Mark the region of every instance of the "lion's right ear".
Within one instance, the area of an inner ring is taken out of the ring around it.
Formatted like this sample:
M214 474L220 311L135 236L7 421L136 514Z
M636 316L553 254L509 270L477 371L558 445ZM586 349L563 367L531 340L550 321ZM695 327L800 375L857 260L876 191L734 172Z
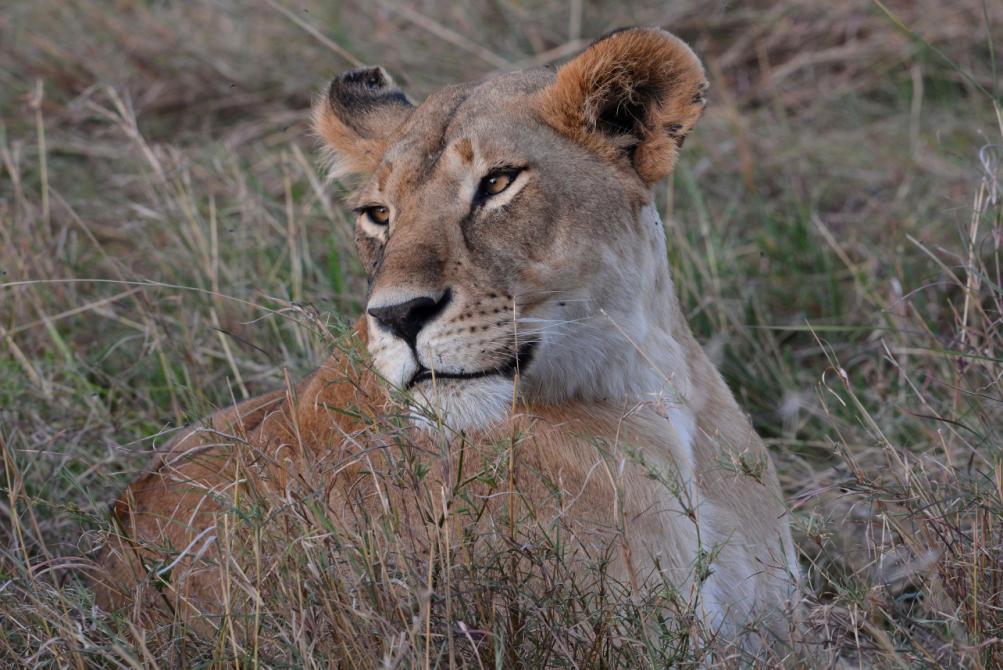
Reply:
M314 129L333 153L331 173L337 176L370 172L375 168L386 149L391 134L407 119L414 107L388 74L381 67L365 67L348 71L335 78L325 95L315 105L313 115Z
M650 185L671 172L684 139L700 117L706 101L707 82L702 65L694 53L682 40L658 28L633 28L613 32L595 42L581 54L558 69L553 84L540 92L539 110L544 121L561 133L593 150L597 154L615 161L628 160L644 182Z

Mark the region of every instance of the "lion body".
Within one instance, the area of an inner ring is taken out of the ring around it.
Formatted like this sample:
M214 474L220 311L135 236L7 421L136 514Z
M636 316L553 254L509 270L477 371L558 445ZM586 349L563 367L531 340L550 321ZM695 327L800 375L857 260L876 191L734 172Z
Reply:
M474 495L490 501L483 523L495 523L518 504L543 525L565 526L584 557L603 555L611 580L632 587L667 582L710 628L733 639L749 621L759 620L776 636L786 629L782 613L796 597L797 565L780 488L767 450L685 322L669 274L664 230L651 202L650 185L670 171L683 138L699 117L705 87L702 69L686 45L658 30L615 33L557 72L518 73L445 89L414 109L379 69L355 71L341 77L318 107L316 126L336 153L336 169L367 175L354 200L360 212L356 241L371 282L368 312L355 329L365 354L336 353L304 382L223 411L173 439L114 507L121 533L111 540L102 560L108 578L98 584L99 603L108 609L130 606L139 614L218 611L227 605L226 521L248 486L274 501L292 501L300 490L322 491L326 510L341 528L359 530L359 518L371 519L400 503L400 532L428 526L401 488L381 484L380 452L388 443L385 416L403 389L410 404L400 431L414 452L439 454L422 487L453 492L466 472L498 471L498 444L504 445L508 486L473 482ZM595 567L581 557L579 572Z

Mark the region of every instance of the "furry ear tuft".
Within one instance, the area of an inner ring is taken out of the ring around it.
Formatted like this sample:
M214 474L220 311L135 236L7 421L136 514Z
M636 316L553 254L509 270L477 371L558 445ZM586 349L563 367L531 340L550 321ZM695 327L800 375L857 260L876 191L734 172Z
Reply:
M541 91L538 108L544 120L558 131L612 161L628 160L644 182L651 185L671 172L683 141L701 115L706 102L707 79L699 59L683 41L658 28L633 28L614 32L596 41L581 54L560 68L553 84Z
M315 104L313 114L314 129L332 152L331 176L370 172L374 169L385 150L390 136L408 117L413 109L412 105L390 76L381 67L364 67L348 71L335 78L324 95Z

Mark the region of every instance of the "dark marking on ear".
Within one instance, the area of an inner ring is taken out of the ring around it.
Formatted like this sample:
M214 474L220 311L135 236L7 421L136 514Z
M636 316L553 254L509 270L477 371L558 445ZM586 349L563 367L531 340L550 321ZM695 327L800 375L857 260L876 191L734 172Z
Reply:
M664 126L665 131L669 136L678 148L682 148L684 142L686 137L685 133L682 133L683 128L682 124L676 123L672 123Z
M383 69L378 66L351 70L341 74L332 81L328 91L328 101L343 123L365 137L369 130L365 122L366 115L386 105L409 108L413 106L401 90L397 88Z
M707 101L707 92L709 88L709 83L705 81L699 85L697 90L692 99L692 103L705 106Z
M615 87L608 93L609 97L608 101L600 111L596 123L597 129L607 134L614 135L630 134L642 138L647 119L647 112L652 100L658 100L664 95L663 91L664 87L654 83L645 83L628 90L617 91Z
M339 175L371 173L378 165L394 133L410 116L414 107L385 71L378 67L364 67L342 73L331 82L326 93L314 106L313 123L316 132L333 152L332 166Z
M347 72L344 76L344 82L358 86L364 86L373 91L376 91L387 86L388 82L386 77L381 69L377 67L371 68L363 68Z

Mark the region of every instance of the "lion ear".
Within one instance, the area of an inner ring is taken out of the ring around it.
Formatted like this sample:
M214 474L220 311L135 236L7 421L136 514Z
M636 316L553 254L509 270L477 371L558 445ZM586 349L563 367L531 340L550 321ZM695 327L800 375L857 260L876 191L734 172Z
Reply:
M612 160L629 160L642 180L649 185L670 174L685 137L700 117L706 101L707 80L699 59L684 42L671 34L656 28L633 28L615 32L597 40L581 54L560 68L553 83L541 91L539 109L545 121L559 132Z
M381 67L365 67L348 71L335 78L325 95L315 104L313 118L314 129L333 153L332 172L335 176L372 172L386 149L391 134L407 119L414 107L388 74Z

